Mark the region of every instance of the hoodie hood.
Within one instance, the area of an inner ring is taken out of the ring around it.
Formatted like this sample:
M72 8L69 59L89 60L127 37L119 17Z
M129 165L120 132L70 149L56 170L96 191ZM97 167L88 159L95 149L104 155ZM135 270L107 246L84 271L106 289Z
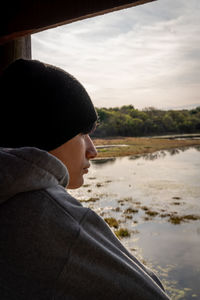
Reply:
M51 187L59 184L65 187L68 183L68 178L69 178L67 169L63 163L58 159L52 155L45 151L41 150L37 148L27 147L22 148L11 149L5 148L0 148L0 204L19 193L30 191L43 189Z

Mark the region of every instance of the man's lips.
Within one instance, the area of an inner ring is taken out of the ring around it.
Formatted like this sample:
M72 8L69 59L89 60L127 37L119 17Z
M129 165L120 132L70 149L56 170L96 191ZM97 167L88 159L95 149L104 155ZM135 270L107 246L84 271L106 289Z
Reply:
M83 172L86 173L88 173L88 169L90 168L90 164L88 165L87 166L83 168Z

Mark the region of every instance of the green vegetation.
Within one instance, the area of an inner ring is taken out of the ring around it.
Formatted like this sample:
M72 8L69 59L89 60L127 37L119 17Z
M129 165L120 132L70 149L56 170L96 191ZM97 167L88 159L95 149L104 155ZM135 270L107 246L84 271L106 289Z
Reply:
M95 202L100 199L96 197L97 198L93 197L88 199L78 200L81 202L87 202L85 203L91 202Z
M134 137L143 136L158 135L169 134L192 133L196 133L200 132L200 106L194 109L188 110L169 110L167 111L161 110L151 107L141 110L136 109L131 105L119 107L111 108L97 108L98 116L99 114L100 124L95 132L95 137L122 136L130 136Z
M104 219L107 224L111 227L118 228L119 227L119 223L118 222L115 218L111 217L110 218L106 218Z
M159 215L162 217L167 217L169 216L168 222L169 222L175 225L178 225L184 222L193 221L200 220L200 216L198 215L192 215L194 214L188 215L182 215L184 216L173 214L167 214L163 215Z
M114 231L115 235L119 238L129 237L130 235L130 233L127 228L121 228L119 229Z
M138 213L138 209L128 208L127 208L124 213L126 214L137 213Z
M159 214L157 213L159 212L149 210L144 213L146 214L153 217Z

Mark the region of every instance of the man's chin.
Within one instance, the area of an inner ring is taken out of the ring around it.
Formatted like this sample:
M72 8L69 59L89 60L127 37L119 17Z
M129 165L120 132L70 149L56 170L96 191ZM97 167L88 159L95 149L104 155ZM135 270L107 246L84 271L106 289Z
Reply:
M82 177L81 179L75 182L70 183L70 181L67 187L67 189L77 189L81 187L84 183L84 178Z

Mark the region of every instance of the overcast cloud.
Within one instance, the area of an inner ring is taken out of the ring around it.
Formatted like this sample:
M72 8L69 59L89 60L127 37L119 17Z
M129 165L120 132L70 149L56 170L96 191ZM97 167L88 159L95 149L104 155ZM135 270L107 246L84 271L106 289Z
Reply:
M159 0L158 1L85 20L38 33L32 36L33 59L38 59L60 67L72 74L84 84L96 107L111 107L131 104L140 109L145 107L152 106L163 109L172 108L190 108L200 105L200 0Z

